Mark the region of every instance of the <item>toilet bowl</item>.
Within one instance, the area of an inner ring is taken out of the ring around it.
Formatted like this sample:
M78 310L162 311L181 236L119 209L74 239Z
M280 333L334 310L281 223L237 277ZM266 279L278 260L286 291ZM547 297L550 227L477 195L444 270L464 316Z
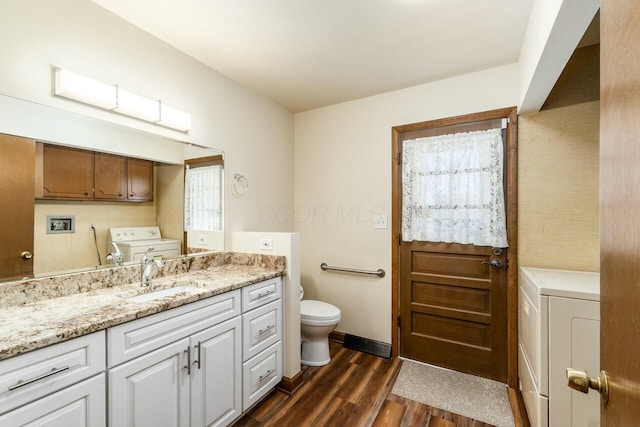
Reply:
M341 317L341 313L339 309L332 305L321 301L311 300L300 300L300 307L301 329L301 363L310 366L322 366L330 363L330 358L328 336L336 327L340 321Z

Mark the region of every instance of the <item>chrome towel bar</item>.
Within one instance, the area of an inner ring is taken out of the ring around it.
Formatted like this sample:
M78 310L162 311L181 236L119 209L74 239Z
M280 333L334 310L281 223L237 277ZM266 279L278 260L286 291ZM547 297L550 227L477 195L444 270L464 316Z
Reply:
M385 277L385 272L382 268L375 271L347 268L340 267L330 266L325 263L321 263L320 268L324 271L335 271L353 273L370 275L374 275L380 277Z

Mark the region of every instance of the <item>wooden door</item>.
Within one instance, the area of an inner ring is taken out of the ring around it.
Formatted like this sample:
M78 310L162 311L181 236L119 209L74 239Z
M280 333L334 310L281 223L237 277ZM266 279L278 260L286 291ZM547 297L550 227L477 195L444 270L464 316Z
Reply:
M153 183L153 162L140 159L128 158L128 199L134 201L152 201L154 192Z
M95 191L94 195L96 199L105 200L127 200L127 157L103 153L95 153Z
M420 137L493 128L502 117L509 117L504 159L505 205L507 212L507 228L509 248L504 248L433 242L402 242L400 237L402 193L402 167L400 159L394 171L394 228L398 241L394 252L398 258L394 274L397 278L397 299L398 329L399 355L432 364L508 383L512 388L517 386L517 288L514 274L517 242L516 233L516 123L517 117L514 107L464 116L403 126L394 128L394 149L397 159L401 158L403 140Z
M400 251L400 317L402 322L400 330L400 348L402 356L412 359L499 381L506 382L506 346L507 300L506 249L499 255L492 254L492 247L415 241L402 243ZM491 267L489 261L500 261L502 268Z
M601 0L601 109L600 148L601 282L601 369L608 371L610 391L608 404L601 406L602 426L637 426L640 419L640 298L640 57L640 4L635 0ZM598 372L588 372L592 376L597 376Z
M2 249L0 253L0 280L14 279L33 276L33 261L31 257L34 245L34 188L35 166L35 141L14 136L0 134L0 223L4 224L2 238ZM26 250L29 254L22 255Z

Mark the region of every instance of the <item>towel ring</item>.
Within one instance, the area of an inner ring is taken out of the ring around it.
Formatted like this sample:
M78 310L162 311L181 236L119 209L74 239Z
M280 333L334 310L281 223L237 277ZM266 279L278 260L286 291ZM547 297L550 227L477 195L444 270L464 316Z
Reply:
M238 173L237 172L234 176L232 187L232 192L235 197L240 197L244 196L247 192L249 188L248 180L245 176Z

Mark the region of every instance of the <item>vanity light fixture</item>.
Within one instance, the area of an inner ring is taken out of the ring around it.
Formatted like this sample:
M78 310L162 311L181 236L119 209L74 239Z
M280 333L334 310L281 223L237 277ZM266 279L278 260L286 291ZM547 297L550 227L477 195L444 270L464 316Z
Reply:
M111 110L117 107L117 86L100 82L66 70L55 68L55 76L54 83L56 95L72 99L99 107L104 109Z
M158 100L152 100L122 89L117 85L104 83L64 69L54 67L54 95L74 100L131 117L186 133L191 129L191 114L165 104Z

